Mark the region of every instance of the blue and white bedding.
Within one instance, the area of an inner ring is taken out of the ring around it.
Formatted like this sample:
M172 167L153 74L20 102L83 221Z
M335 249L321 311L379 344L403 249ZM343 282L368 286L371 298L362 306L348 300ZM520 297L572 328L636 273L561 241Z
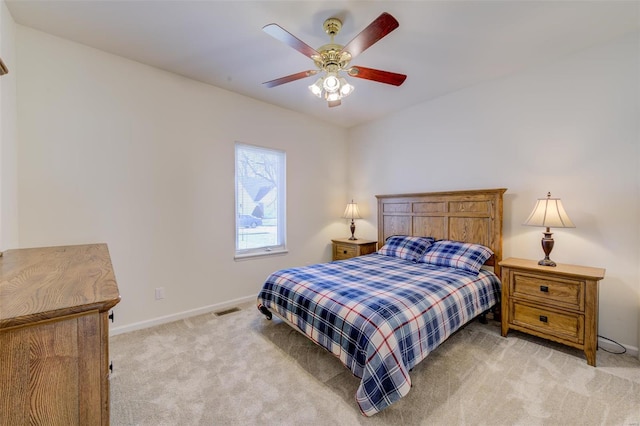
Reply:
M268 277L258 297L258 304L283 317L298 328L312 340L336 356L361 382L356 392L356 400L363 414L370 416L382 410L408 393L411 387L410 370L463 325L496 304L499 299L500 279L492 272L483 270L473 272L463 269L418 262L375 253L345 260L276 271Z

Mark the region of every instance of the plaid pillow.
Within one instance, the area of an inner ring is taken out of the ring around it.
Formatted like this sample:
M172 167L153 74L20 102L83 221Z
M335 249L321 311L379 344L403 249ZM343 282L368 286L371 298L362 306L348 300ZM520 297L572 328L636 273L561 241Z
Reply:
M441 240L432 244L423 255L416 262L462 269L477 274L482 266L494 253L484 245L447 240Z
M434 239L430 237L393 236L390 236L385 242L382 248L378 249L378 254L395 257L411 261L416 262L425 251L434 241Z

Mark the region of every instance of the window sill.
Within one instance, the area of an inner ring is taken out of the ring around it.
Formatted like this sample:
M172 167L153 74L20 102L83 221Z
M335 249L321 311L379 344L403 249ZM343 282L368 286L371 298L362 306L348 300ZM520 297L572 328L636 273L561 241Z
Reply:
M276 250L266 251L261 252L257 252L242 254L237 254L234 256L234 260L239 261L248 260L254 258L269 256L273 256L284 255L288 253L288 249L280 249Z

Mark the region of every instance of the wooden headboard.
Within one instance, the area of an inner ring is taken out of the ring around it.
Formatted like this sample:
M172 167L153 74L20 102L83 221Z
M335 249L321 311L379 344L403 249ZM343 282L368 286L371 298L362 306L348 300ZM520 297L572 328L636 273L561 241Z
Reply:
M393 235L430 236L439 239L446 239L481 244L492 249L494 255L486 264L494 267L495 272L500 276L499 263L502 259L503 194L507 189L496 189L438 192L392 195L377 195L378 203L378 247L382 247L386 239Z

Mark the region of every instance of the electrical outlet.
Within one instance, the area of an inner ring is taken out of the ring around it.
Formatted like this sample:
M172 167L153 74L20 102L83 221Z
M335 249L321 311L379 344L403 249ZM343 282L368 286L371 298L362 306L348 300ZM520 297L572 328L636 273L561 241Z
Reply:
M155 289L155 299L158 300L164 299L164 288L162 287L160 287Z

